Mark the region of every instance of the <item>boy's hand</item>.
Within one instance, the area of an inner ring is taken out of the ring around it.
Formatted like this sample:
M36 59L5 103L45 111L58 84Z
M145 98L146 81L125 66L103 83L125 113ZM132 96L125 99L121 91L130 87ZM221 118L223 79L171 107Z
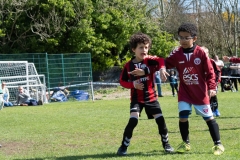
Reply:
M165 67L164 69L160 69L160 77L163 82L165 82L167 80L167 76L169 76L168 71L167 73Z
M208 94L210 98L214 96L216 96L216 90L208 90Z
M228 62L229 62L230 58L227 56L223 56L223 61Z
M143 90L144 86L144 84L143 83L139 83L139 80L137 80L133 82L134 86L134 88L139 90Z
M135 76L141 76L145 75L145 71L143 69L135 68L136 69L130 72L127 73L130 74L131 74Z

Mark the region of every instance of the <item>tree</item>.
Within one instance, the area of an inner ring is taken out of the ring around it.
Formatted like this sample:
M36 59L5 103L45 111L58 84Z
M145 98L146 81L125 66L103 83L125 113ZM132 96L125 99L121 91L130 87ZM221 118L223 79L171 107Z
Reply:
M175 43L171 36L162 30L159 21L155 17L153 13L155 6L151 6L149 2L144 0L143 1L135 0L131 1L125 0L92 0L88 1L84 0L37 0L33 1L23 0L0 0L0 5L1 9L0 14L1 19L0 26L0 53L34 53L38 52L57 53L83 53L90 52L92 56L93 67L94 71L99 69L103 70L115 65L119 65L132 56L128 49L128 40L133 33L140 31L151 35L157 45L153 45L153 50L158 54L165 55ZM167 42L168 38L171 41Z

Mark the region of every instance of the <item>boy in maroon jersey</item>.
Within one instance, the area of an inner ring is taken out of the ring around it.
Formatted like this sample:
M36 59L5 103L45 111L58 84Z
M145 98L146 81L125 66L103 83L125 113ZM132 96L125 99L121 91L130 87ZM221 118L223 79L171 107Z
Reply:
M221 70L217 65L214 60L215 59L211 59L210 57L210 61L213 67L215 75L216 91L217 93L218 84L221 80ZM210 97L210 105L214 116L215 116L219 117L220 115L220 113L218 109L218 102L217 95ZM209 58L209 52L208 48L207 48L204 46L201 47L203 50L207 55Z
M165 59L165 63L166 67L170 69L175 67L179 74L179 78L180 82L178 98L179 122L180 133L183 141L178 147L177 150L178 153L183 153L191 149L190 145L189 136L189 125L188 118L192 111L192 104L194 107L197 115L201 115L206 122L208 126L214 145L212 149L214 155L220 155L224 152L224 148L220 140L219 127L216 121L213 116L210 106L210 97L215 96L216 94L216 89L215 76L213 68L211 63L209 59L200 46L193 43L197 40L197 28L194 24L188 23L183 23L178 29L178 33L180 44L181 46L170 53L169 57Z
M143 108L145 108L145 111L149 118L155 118L156 124L157 122L159 132L164 150L169 153L173 152L173 149L168 142L168 132L159 102L158 101L158 97L155 88L154 77L155 79L155 72L161 69L162 74L165 70L164 63L164 59L154 56L149 56L148 52L151 46L151 40L148 35L141 33L137 33L132 35L130 39L130 46L131 50L136 56L126 63L121 73L120 78L120 84L126 88L131 89L130 117L128 123L125 128L123 135L122 143L117 152L118 155L123 156L127 155L127 147L129 146L132 136L134 128L137 126L138 122L139 116Z

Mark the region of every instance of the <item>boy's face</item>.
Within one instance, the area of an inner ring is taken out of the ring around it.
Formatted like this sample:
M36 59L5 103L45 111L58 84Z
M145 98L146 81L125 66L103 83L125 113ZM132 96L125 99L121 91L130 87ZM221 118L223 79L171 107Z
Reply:
M181 32L183 31L179 32L179 38L180 44L183 48L187 49L185 48L191 48L192 47L194 42L195 42L197 38L195 35L193 38L189 32Z
M138 43L137 47L132 49L132 50L135 54L136 59L138 62L143 60L145 57L146 56L148 55L149 47L149 43L146 44L142 43Z

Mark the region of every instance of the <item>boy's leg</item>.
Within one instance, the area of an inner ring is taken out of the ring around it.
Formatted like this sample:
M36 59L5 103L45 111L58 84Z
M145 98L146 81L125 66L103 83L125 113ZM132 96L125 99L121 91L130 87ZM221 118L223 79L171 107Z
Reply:
M209 119L211 120L206 120L206 122L209 128L210 134L214 143L213 152L216 155L221 155L224 151L225 150L222 144L221 145L220 137L219 128L218 124L215 119Z
M161 115L157 116L155 118L156 124L157 122L160 138L161 136L162 145L166 152L170 153L174 151L174 149L170 146L168 136L168 132L165 121L164 117Z
M140 106L140 104L132 104L131 102L130 111L130 116L129 121L125 128L123 135L123 137L121 145L118 150L117 153L117 154L121 156L125 156L127 153L127 148L130 144L130 140L131 140L134 128L137 126L138 122L139 114L142 109L143 106Z
M219 131L219 127L218 124L215 119L213 119L206 121L206 122L209 128L210 134L215 145L220 144L221 144Z
M210 134L214 143L213 152L215 155L219 155L223 153L224 152L224 148L222 144L221 144L219 131L219 127L217 123L212 114L212 113L211 109L209 105L194 105L196 112L199 116L200 114L206 122L208 126Z
M179 122L179 126L180 132L183 142L190 144L188 143L190 143L189 136L189 122L187 118L186 120L180 119Z
M183 119L180 119L179 122L179 126L182 139L183 142L180 144L179 145L177 149L178 154L179 153L183 153L190 150L191 149L190 145L189 136L189 123L187 119L187 121L183 121Z
M123 135L123 137L121 145L119 149L118 150L117 154L121 156L123 156L127 154L127 148L130 144L130 140L131 140L134 128L136 127L138 122L138 118L136 117L130 117L129 121L126 127L125 128Z
M122 146L124 147L128 147L130 143L130 139L131 140L134 128L137 126L138 122L138 118L136 117L131 117L129 120L129 121L126 127L125 128L123 135Z
M190 104L186 102L180 102L178 103L179 113L179 126L180 132L182 139L183 142L178 146L177 152L182 153L186 152L184 151L188 151L192 148L190 146L189 133L189 123L188 118L191 113L191 104Z
M159 134L161 138L162 145L165 151L166 152L170 153L174 151L174 149L170 146L168 138L168 131L166 125L165 120L162 114L162 109L161 111L160 105L158 101L157 101L155 102L154 102L150 104L145 107L145 111L148 115L149 114L151 113L155 119L156 122L158 126Z

